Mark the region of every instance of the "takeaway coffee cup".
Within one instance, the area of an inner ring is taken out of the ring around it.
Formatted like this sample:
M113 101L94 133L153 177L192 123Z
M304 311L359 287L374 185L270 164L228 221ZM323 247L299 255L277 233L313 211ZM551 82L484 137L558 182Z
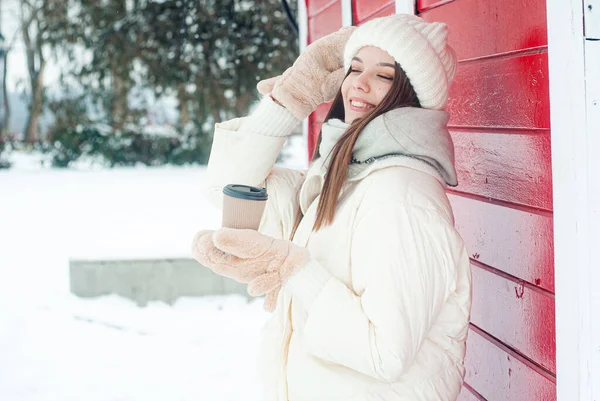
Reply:
M267 195L266 189L244 185L234 184L229 184L223 188L223 206L222 227L241 229L251 229L258 230L268 196Z

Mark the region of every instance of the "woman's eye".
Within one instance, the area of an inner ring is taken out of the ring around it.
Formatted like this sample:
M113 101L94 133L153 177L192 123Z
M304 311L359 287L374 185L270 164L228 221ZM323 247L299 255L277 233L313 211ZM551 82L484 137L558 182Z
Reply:
M350 71L352 73L356 73L361 71L357 69L353 69L353 67Z
M391 81L394 79L391 77L380 75L378 75L380 78Z

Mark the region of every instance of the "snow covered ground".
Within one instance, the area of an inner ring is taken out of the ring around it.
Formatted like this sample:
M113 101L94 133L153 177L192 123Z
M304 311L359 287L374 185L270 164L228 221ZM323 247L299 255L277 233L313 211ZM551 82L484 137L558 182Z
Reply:
M84 164L68 171L40 167L39 158L21 154L12 154L14 168L0 172L0 400L5 401L143 401L166 400L247 401L262 400L254 367L260 330L268 316L262 309L261 299L249 302L241 296L180 299L173 307L157 302L140 309L133 302L114 296L83 300L71 295L68 289L68 259L73 258L146 258L189 257L190 240L197 230L219 226L219 212L202 199L200 191L205 167L96 169ZM305 144L302 138L295 138L288 152L291 156L285 164L295 167L305 167Z

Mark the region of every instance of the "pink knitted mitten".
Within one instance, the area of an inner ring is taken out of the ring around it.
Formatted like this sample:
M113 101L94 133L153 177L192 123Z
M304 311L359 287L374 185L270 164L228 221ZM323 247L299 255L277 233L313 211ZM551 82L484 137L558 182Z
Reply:
M306 47L291 67L286 70L281 76L274 77L261 81L256 85L259 92L263 94L271 93L273 97L285 107L297 118L302 120L315 110L319 104L333 100L343 81L345 75L343 57L344 47L348 39L356 27L344 27L337 31L317 40Z
M202 265L209 268L219 275L231 278L239 282L248 283L248 293L252 296L259 296L266 295L265 309L272 311L275 306L278 292L292 274L305 264L310 256L306 248L300 247L287 240L281 240L266 236L254 230L224 228L217 231L202 231L195 235L192 247L193 257Z

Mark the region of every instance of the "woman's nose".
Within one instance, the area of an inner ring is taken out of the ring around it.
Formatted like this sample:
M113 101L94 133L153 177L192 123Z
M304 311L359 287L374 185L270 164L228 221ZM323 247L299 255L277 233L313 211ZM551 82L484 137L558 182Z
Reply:
M366 74L362 73L358 76L357 76L354 82L354 86L356 90L360 90L364 92L368 92L369 90L368 80L366 76Z

